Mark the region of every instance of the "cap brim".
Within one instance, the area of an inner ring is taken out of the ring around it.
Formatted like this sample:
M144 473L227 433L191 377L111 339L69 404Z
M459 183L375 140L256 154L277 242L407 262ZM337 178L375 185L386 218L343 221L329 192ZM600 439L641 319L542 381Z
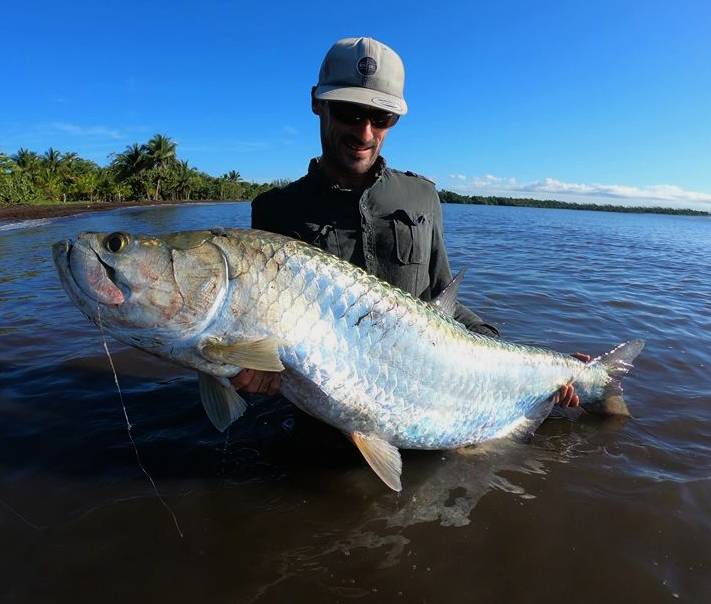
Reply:
M317 86L315 93L315 97L322 100L331 101L338 101L355 103L369 106L401 115L407 114L407 105L404 99L391 95L367 88L359 87L325 86Z

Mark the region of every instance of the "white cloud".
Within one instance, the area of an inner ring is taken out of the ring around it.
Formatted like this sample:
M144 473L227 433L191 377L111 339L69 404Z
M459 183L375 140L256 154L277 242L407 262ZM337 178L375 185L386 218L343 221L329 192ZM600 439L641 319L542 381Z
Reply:
M102 126L84 126L63 122L54 122L50 125L52 129L78 136L105 137L116 139L125 138L120 131Z
M654 185L643 187L616 184L582 183L568 183L552 178L546 178L537 181L521 182L512 177L504 178L491 175L476 176L463 178L457 174L450 174L453 188L459 192L487 195L513 195L532 194L538 197L545 195L563 197L580 201L585 198L608 201L619 200L630 202L652 201L657 202L667 202L675 204L694 203L711 203L711 194L687 190L675 185Z

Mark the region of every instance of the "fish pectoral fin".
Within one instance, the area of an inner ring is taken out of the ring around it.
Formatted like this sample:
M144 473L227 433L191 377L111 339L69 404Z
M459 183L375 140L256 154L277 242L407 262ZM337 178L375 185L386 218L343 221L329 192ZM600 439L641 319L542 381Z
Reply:
M227 380L224 381L211 375L198 371L198 378L200 397L208 418L219 431L223 432L246 411L247 405Z
M370 466L386 485L395 491L399 492L402 490L401 483L401 479L402 463L399 450L388 442L374 435L357 432L353 432L350 436L354 443Z
M274 338L267 338L259 340L228 343L215 338L208 338L201 348L201 352L206 359L214 362L233 365L242 368L247 368L257 370L277 372L283 371L284 367L278 355L278 340Z

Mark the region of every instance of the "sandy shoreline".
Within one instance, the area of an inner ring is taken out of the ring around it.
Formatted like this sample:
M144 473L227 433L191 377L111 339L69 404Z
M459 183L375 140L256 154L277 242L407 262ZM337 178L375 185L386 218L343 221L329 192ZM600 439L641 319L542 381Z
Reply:
M231 203L235 201L197 200L167 201L163 202L145 201L136 201L117 203L76 203L45 205L16 205L0 206L0 221L26 220L59 217L89 212L110 210L118 208L141 207L160 205L190 204L201 203Z

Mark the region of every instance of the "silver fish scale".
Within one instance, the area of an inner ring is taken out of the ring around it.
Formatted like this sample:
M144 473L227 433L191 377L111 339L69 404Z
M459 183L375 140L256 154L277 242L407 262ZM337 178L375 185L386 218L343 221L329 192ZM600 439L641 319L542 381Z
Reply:
M551 409L550 397L561 385L574 381L583 392L601 391L608 378L604 370L592 368L569 356L536 348L520 346L467 332L462 326L430 306L325 252L281 236L255 231L237 231L233 238L228 230L214 241L224 251L230 268L230 317L221 323L226 333L253 337L277 337L281 360L287 369L282 382L283 393L305 411L346 432L373 433L401 448L450 448L478 442L523 429L534 430Z

